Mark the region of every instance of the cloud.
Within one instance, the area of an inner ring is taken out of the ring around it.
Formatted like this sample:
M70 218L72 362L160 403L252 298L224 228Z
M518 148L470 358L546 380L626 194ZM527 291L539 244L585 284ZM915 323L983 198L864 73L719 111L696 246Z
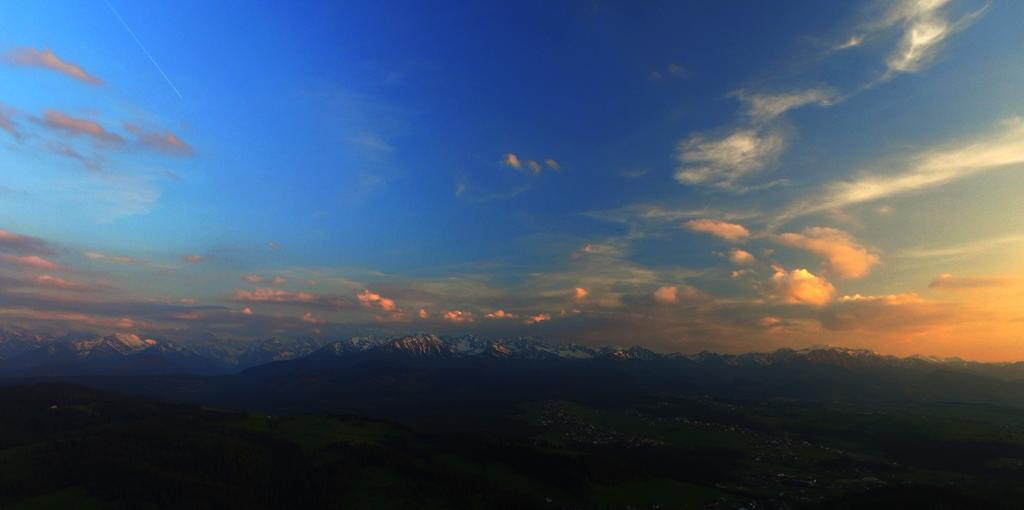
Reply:
M199 255L192 254L194 255L187 255L183 257L184 261L191 264L197 264L202 262L206 260L205 256Z
M679 164L674 176L679 183L688 185L709 184L727 188L732 186L738 179L764 168L775 161L785 148L785 140L780 131L774 129L758 130L750 128L739 128L721 138L709 138L701 134L694 134L678 143L676 147L676 158Z
M145 260L126 256L111 255L93 251L83 252L85 257L91 260L108 262L112 263L130 265L148 265L151 263Z
M252 308L248 307L244 307L241 312L244 315L250 316L253 315L253 311Z
M458 310L447 310L442 313L442 318L447 321L452 322L460 323L473 322L475 318L471 312Z
M37 255L27 255L23 256L13 255L1 255L0 260L2 260L20 266L38 269L51 270L60 270L65 268L55 263Z
M684 223L683 227L694 232L707 233L728 241L735 242L744 239L750 235L750 231L741 225L713 219L702 218L698 219L690 220Z
M808 199L791 205L782 215L783 220L825 210L830 210L939 186L981 172L1024 163L1024 121L1019 116L1000 123L994 130L983 136L938 147L907 156L883 171L861 171L859 176L853 179L829 184L823 191Z
M574 295L575 299L580 300L586 299L589 295L589 291L585 288L581 287L576 287L574 291Z
M527 160L527 167L535 174L536 174L540 173L542 169L541 164L533 160L529 160L528 162Z
M258 284L264 282L264 277L254 274L246 275L242 276L242 279L250 283L254 284Z
M750 265L756 263L756 258L750 253L744 250L738 248L734 248L729 253L729 260L736 265Z
M421 319L426 319L430 317L430 314L426 309L422 308L418 310L418 317Z
M549 321L551 318L550 314L546 313L542 313L531 316L524 320L524 324L530 325L535 324L542 322Z
M397 311L397 306L394 300L386 298L379 294L368 290L364 290L356 295L360 304L368 308L378 308L386 312L392 312Z
M675 286L661 286L651 295L656 302L663 304L673 304L679 302L679 289Z
M886 60L887 71L883 79L899 73L907 73L919 71L932 61L943 41L953 34L963 29L984 12L985 8L966 15L952 22L942 10L950 0L905 0L894 5L877 27L884 28L899 24L902 28L903 33L899 44Z
M55 154L64 157L77 161L83 165L87 169L93 171L98 171L102 169L101 161L97 158L89 158L80 153L79 151L70 145L62 143L48 144L48 148Z
M45 112L41 121L43 125L52 129L60 130L72 135L82 135L89 136L99 141L110 143L119 143L123 142L123 138L115 133L109 132L100 124L91 120L74 118L57 111L49 110Z
M561 166L556 160L552 159L546 159L544 162L547 167L551 169L556 171L560 171L561 170Z
M181 156L192 156L194 152L191 146L183 141L171 131L148 131L136 125L127 122L124 126L125 130L134 135L139 143L150 148L170 155Z
M898 257L909 258L952 258L981 253L990 252L1005 245L1024 243L1024 234L1012 234L1004 236L977 240L965 243L936 248L915 248L903 250L898 253Z
M233 293L232 300L240 302L267 303L312 303L316 301L316 296L306 292L292 292L284 290L265 288L259 288L251 291L238 289Z
M302 322L313 324L326 324L327 321L316 317L310 312L305 312L301 318Z
M0 250L23 254L49 255L55 253L47 242L39 238L18 234L4 230L0 230Z
M92 291L97 290L94 286L49 275L43 275L35 276L33 280L35 284L41 287L49 288L72 291Z
M805 269L798 268L788 272L783 268L776 266L771 282L771 292L774 297L784 303L799 304L806 304L814 306L824 306L830 302L835 292L833 285L825 279L817 276Z
M0 104L0 129L8 133L12 138L19 139L21 138L21 134L12 119L16 113L14 109L8 107L1 103Z
M828 88L811 88L813 89L799 90L776 94L754 93L741 90L733 94L747 104L747 115L756 123L764 123L774 119L790 110L811 104L824 107L832 105L836 98L836 94Z
M785 233L776 237L776 241L784 245L804 250L826 259L831 270L838 276L845 279L857 279L862 278L868 274L873 266L879 263L879 257L858 244L848 233L837 229L824 227L808 227L802 234L790 233Z
M681 65L674 63L670 63L668 66L668 70L670 74L675 75L682 75L685 70Z
M21 48L8 53L7 60L12 63L20 66L39 67L49 69L64 74L82 82L94 85L102 85L104 81L88 73L78 65L64 60L59 57L52 51L48 49L40 50L32 48Z
M857 303L861 302L872 303L881 303L896 306L911 304L916 304L925 303L926 301L918 295L914 293L902 293L904 294L874 295L864 295L858 294L841 296L838 301L841 303Z
M513 319L518 318L518 315L499 309L484 315L488 318L495 319Z
M959 290L1006 287L1015 285L1024 281L1021 278L1013 276L958 276L946 273L941 275L929 284L929 288L944 290Z
M516 169L522 169L522 163L517 155L513 153L506 153L502 160L502 164L509 167Z

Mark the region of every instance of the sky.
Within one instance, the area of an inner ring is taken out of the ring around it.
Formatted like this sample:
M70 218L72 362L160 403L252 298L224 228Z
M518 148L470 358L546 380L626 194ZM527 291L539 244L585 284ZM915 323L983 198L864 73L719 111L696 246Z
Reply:
M1005 0L906 0L882 2L291 2L287 3L90 0L50 2L11 0L0 5L0 323L49 331L131 332L181 341L230 341L302 334L323 338L422 331L495 337L524 336L595 345L642 345L660 351L746 352L829 344L899 355L921 354L987 360L1024 360L1024 93L1024 3Z

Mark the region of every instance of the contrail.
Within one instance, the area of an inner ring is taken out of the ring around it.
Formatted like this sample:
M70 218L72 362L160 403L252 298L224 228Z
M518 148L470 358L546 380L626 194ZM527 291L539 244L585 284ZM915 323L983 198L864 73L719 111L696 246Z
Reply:
M182 95L142 43L133 31L121 16L109 0L104 0L107 6L134 40L156 69L179 98L183 99Z

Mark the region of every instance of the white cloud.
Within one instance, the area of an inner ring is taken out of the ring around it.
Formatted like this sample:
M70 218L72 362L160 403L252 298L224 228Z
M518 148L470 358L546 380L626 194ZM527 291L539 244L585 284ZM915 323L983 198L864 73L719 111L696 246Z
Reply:
M773 129L758 130L751 128L739 128L721 138L709 138L701 134L695 134L677 143L676 158L680 166L676 169L675 178L680 183L690 185L709 184L727 188L732 186L736 180L766 167L775 161L785 148L785 139L780 131Z
M856 178L830 184L821 192L791 206L781 215L783 220L811 213L834 209L946 184L976 173L1024 163L1024 122L1019 116L1003 122L995 129L984 136L920 152L905 158L901 163L892 165L896 169L863 171Z
M799 90L776 94L753 93L740 90L734 94L747 104L748 114L753 121L760 123L769 121L793 109L812 104L819 106L830 106L836 98L835 93L826 88L811 88L813 89Z

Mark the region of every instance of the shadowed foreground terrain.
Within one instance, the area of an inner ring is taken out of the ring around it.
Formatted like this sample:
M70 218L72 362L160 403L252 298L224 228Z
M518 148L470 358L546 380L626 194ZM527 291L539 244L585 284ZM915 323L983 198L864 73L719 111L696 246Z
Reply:
M777 400L749 401L708 397L650 398L610 402L552 399L515 404L481 421L471 407L436 417L428 427L331 414L266 415L173 403L59 383L0 387L0 508L280 507L417 508L855 508L868 506L934 508L1016 507L1024 496L1024 410L981 404L849 405Z

